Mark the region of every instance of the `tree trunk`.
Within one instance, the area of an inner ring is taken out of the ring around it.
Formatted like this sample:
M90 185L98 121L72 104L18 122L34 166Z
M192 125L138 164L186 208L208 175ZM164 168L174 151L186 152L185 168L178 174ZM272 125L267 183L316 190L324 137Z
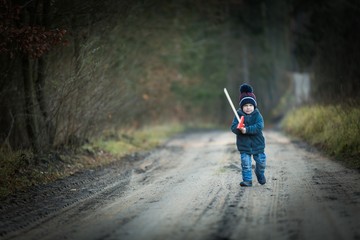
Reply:
M46 56L43 56L37 60L38 64L37 65L37 71L35 83L36 84L35 89L36 96L43 121L45 125L45 132L43 133L44 139L47 145L52 145L54 141L55 135L54 127L48 113L46 98L45 93L45 78ZM49 23L50 1L43 1L43 4L41 4L43 15L41 20L41 25L47 28L50 24Z
M55 133L55 129L49 116L48 112L46 99L45 92L45 60L43 56L42 58L38 59L37 71L36 86L36 96L41 114L43 120L46 128L44 134L43 134L46 139L46 143L50 146L54 143Z
M34 149L34 151L39 152L40 148L39 139L38 140L39 134L37 124L35 106L35 100L33 94L33 85L31 71L31 64L29 59L27 56L23 56L22 63L22 69L24 84L25 109L25 118L26 128L29 138L31 144Z

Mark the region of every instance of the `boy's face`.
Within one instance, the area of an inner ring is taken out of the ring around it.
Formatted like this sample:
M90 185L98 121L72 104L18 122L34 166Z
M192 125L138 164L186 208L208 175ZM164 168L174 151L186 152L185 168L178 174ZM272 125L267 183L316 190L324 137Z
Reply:
M254 105L253 105L249 103L242 106L244 107L242 108L243 112L247 114L251 114L254 110Z

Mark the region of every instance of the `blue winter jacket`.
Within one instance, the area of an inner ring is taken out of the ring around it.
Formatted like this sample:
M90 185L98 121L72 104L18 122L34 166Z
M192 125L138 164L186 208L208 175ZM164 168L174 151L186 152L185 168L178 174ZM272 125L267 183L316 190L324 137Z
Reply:
M264 127L264 121L262 116L259 110L256 107L251 114L247 115L240 109L237 110L239 117L244 116L244 122L246 130L246 134L242 134L238 128L237 130L238 121L236 117L234 117L231 127L232 132L236 135L236 142L238 150L242 153L253 154L264 153L265 145L265 139L263 135L262 130Z

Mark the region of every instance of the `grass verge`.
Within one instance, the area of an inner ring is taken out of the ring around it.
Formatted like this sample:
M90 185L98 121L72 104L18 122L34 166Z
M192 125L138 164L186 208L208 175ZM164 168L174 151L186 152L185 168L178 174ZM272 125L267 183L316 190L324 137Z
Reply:
M344 163L349 167L360 170L360 126L359 122L360 116L360 107L344 107L344 105L337 105L335 106L308 106L299 108L294 110L287 115L282 124L282 128L290 134L300 138L322 150L327 154Z
M66 177L80 171L106 165L118 160L127 155L136 152L149 150L162 144L172 136L185 130L187 127L179 124L172 124L170 125L156 126L146 127L140 130L114 131L107 131L101 138L92 140L90 143L76 149L69 148L36 155L30 150L13 151L5 147L0 147L0 198L4 198L8 195L20 190L24 190L31 186L47 183Z

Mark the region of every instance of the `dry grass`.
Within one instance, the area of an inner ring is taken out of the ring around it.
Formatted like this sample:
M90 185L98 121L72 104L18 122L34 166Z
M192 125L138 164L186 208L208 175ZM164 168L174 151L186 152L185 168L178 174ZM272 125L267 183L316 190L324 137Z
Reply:
M286 131L307 141L307 142L320 148L328 154L346 163L351 167L360 169L360 125L358 122L360 118L360 108L341 105L337 105L335 106L308 106L297 109L288 114L284 121L282 126Z

